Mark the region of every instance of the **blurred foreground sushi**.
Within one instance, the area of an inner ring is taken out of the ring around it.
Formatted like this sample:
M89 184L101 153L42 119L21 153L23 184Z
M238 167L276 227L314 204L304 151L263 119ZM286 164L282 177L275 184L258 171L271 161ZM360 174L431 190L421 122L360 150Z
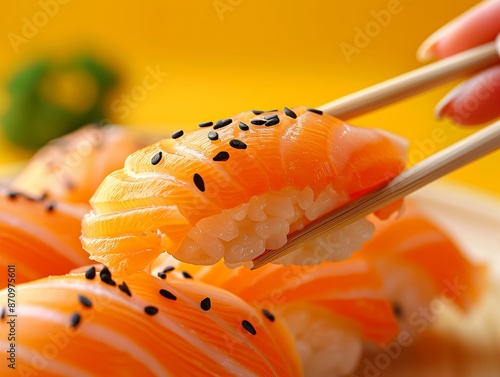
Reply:
M54 274L64 274L70 270L88 263L88 254L82 249L79 237L81 230L81 219L88 210L88 205L67 203L51 200L43 196L33 197L22 193L0 188L0 269L2 278L10 266L15 266L16 283L20 283ZM7 286L7 278L0 279L0 288Z
M279 321L270 321L263 313L226 291L197 282L163 281L142 271L129 275L126 281L115 281L107 269L99 271L91 268L84 273L52 277L23 284L17 286L18 299L14 317L5 316L5 312L8 290L1 291L2 315L0 321L0 331L7 334L11 321L18 321L13 364L19 375L34 375L42 377L63 376L201 376L209 375L260 376L302 376L301 368L291 337ZM0 343L8 351L7 345L3 339Z
M186 271L194 279L224 288L258 307L264 307L277 318L283 320L295 340L306 376L347 376L359 368L364 354L373 349L383 349L390 344L418 339L429 325L425 315L435 317L434 306L437 305L440 312L446 307L464 318L473 311L487 289L488 276L484 267L470 262L451 238L437 225L411 205L400 218L382 224L374 220L378 226L373 238L364 245L363 249L348 260L335 263L323 262L316 266L289 266L267 265L257 270L242 268L229 270L221 263L211 266L195 266L177 261L170 256L162 256L155 262L153 273L168 280L177 278L182 279ZM422 322L428 325L423 329Z

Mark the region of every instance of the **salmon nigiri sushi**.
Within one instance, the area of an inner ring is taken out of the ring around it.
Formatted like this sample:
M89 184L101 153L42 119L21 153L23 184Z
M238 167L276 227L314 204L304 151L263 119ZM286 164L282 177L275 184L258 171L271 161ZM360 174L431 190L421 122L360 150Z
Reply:
M77 267L88 264L88 254L82 249L79 237L81 230L81 220L88 209L88 205L80 205L58 202L41 197L36 198L4 189L0 189L0 271L7 271L15 267L16 283L20 283L54 274L64 274ZM0 289L7 285L7 279L0 279Z
M442 302L451 303L466 312L479 301L487 285L488 273L484 265L473 263L444 229L423 213L411 202L407 207L403 216L396 221L383 222L373 219L377 229L373 237L355 256L370 261L379 272L383 279L387 294L399 309L400 322L409 332L416 317L414 313L418 312L419 308L430 303L435 297L442 298Z
M478 302L484 290L484 268L469 261L460 249L441 228L421 213L412 205L399 219L391 220L379 225L373 236L354 257L337 263L323 262L315 266L288 266L268 265L253 271L242 267L230 270L220 263L213 266L197 266L179 262L169 256L162 255L154 263L153 274L166 279L182 278L186 272L195 279L224 288L258 307L264 307L283 321L296 340L306 376L337 376L350 375L359 365L366 343L377 349L397 340L400 333L417 338L428 315L433 315L432 310L442 310L444 305L452 306L465 312Z
M84 218L82 241L91 258L116 270L131 271L144 269L161 253L166 251L179 260L195 264L210 265L222 259L231 268L249 262L269 249L275 249L285 245L288 235L328 212L369 191L384 185L404 169L406 142L400 138L379 130L354 127L314 109L297 107L280 111L249 111L214 123L202 123L199 130L192 132L176 131L171 137L138 151L127 158L124 168L108 175L91 199L92 212ZM361 246L361 241L369 238L374 226L363 219L342 230L327 253L322 253L322 259L343 260ZM316 240L313 247L321 247L321 240Z
M351 377L362 376L397 377L401 376L410 377L431 377L442 376L465 377L498 377L500 369L500 322L498 318L498 309L500 305L500 290L497 282L488 288L484 295L470 312L465 313L452 306L443 306L432 313L431 321L423 321L421 316L418 325L420 330L418 336L400 344L392 343L390 347L379 347L375 346L367 347L363 350L363 357L364 363L359 365L357 370Z
M271 321L263 313L226 291L194 281L163 281L144 272L131 273L125 281L115 281L107 268L97 272L94 266L84 273L46 278L17 286L17 304L14 311L6 312L5 306L1 307L0 332L7 334L13 320L17 329L13 363L20 375L55 376L250 376L302 376L302 371L292 339L279 320ZM0 291L0 301L3 305L7 302L8 290ZM0 343L8 351L9 347L4 338Z
M305 376L343 376L354 370L359 362L365 341L377 344L391 341L397 336L398 324L393 312L392 303L385 293L382 280L376 270L363 260L347 260L336 263L324 262L316 266L287 266L270 264L254 271L242 267L230 270L221 263L211 266L195 266L176 261L171 256L167 257L161 256L152 273L170 281L182 278L187 273L194 279L226 289L256 307L265 309L268 316L281 319L293 337L299 353Z
M90 198L100 183L108 174L122 166L125 159L129 154L147 145L146 140L133 132L124 128L113 126L100 127L94 126L87 126L65 136L52 141L38 151L28 164L15 178L11 184L12 191L20 191L32 196L38 196L45 195L50 198L70 202L87 203Z

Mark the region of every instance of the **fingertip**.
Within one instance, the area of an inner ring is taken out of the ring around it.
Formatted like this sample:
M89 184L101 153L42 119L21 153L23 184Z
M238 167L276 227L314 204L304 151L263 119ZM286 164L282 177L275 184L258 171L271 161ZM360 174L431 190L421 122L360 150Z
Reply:
M441 58L438 47L438 43L454 32L460 25L462 16L459 17L447 23L437 30L426 39L419 47L417 51L417 58L421 61L425 62L429 60L434 59Z
M417 53L416 55L418 60L425 63L435 59L438 57L436 49L436 45L437 41L434 41L429 38L423 42L422 45L418 48Z
M494 66L482 72L458 86L446 95L437 105L435 109L435 115L438 119L447 118L458 124L465 125L476 125L488 122L500 116L500 85L500 66Z
M453 112L453 107L455 99L459 96L461 92L463 87L467 83L464 83L459 85L449 92L439 101L434 110L434 114L437 119L441 119L450 117Z
M448 23L439 29L425 40L419 48L417 52L417 58L422 61L426 61L430 59L443 58L493 40L500 31L500 25L498 22L500 15L500 1L485 1L476 5Z
M423 62L426 62L430 60L436 59L441 57L438 50L438 46L439 42L449 34L455 26L456 21L452 21L442 27L432 34L421 44L417 50L417 59Z

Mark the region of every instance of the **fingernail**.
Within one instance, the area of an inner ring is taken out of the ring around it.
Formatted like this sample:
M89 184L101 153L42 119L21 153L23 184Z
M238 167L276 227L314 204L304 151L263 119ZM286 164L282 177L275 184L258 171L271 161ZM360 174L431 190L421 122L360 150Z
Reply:
M458 17L452 20L439 29L426 39L417 50L417 58L422 61L426 61L432 59L440 57L439 55L438 46L440 42L462 26L465 21L470 15L478 12L481 8L490 7L489 1L484 1L477 4Z
M455 100L457 96L460 92L463 84L460 84L444 96L439 102L436 106L434 110L434 114L437 119L450 118L452 114L451 110L453 101Z
M454 20L439 29L427 38L420 46L417 51L417 59L423 62L438 58L438 51L437 47L439 42L445 37L455 28L457 20Z
M417 51L417 58L419 61L426 62L433 59L437 58L436 47L436 45L439 39L435 38L433 34L421 44Z

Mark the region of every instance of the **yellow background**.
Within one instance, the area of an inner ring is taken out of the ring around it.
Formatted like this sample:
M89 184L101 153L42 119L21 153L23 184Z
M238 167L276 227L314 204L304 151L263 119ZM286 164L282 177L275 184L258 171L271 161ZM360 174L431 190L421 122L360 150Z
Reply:
M9 40L9 32L22 35L23 17L32 20L42 9L41 4L54 2L25 0L4 4L0 17L0 82L4 83L16 69L40 54L64 57L82 49L98 53L115 64L126 79L113 95L115 99L141 85L149 67L168 73L168 77L136 103L127 116L121 112L112 114L114 121L160 131L194 128L198 122L217 119L251 108L265 109L299 105L316 106L348 93L418 67L415 52L420 43L438 27L461 13L477 2L472 0L400 0L401 13L395 15L348 61L340 49L342 43L354 44L355 28L365 29L374 19L373 13L387 8L390 2L386 0L308 0L301 1L279 0L154 0L109 2L92 0L70 0L65 4L59 4L57 11L16 53ZM433 116L433 106L453 85L449 85L351 121L355 124L383 128L404 136L411 141L410 159L412 163L474 132L473 128L457 128L447 121L436 121ZM453 174L451 178L500 195L500 181L498 177L500 154L496 153ZM0 165L28 158L30 154L10 146L0 134ZM0 111L3 112L8 100L3 88L0 94ZM214 6L223 3L228 5L223 13L218 13ZM436 131L444 134L443 140L432 139Z

